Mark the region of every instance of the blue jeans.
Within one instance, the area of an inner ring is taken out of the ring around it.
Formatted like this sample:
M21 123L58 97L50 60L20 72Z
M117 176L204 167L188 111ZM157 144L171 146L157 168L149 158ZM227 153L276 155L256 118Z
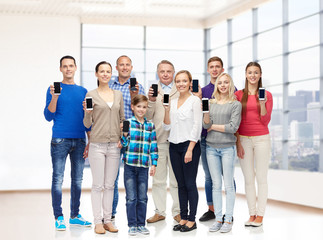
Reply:
M235 193L234 174L236 155L236 146L229 147L225 148L214 148L207 145L206 151L207 153L207 159L212 180L213 184L213 194L215 213L217 221L222 221L222 172L223 174L224 183L226 194L226 210L225 217L224 221L228 222L232 222L233 211L235 202Z
M116 210L117 208L119 196L118 191L118 184L120 168L120 164L119 166L119 168L117 176L115 182L114 193L112 209L112 216L115 216L117 212ZM126 148L124 147L122 147L120 151L120 163L124 153L125 153Z
M61 204L62 202L62 185L64 177L65 166L67 155L71 156L70 157L71 165L71 188L70 213L70 217L76 217L79 213L80 200L83 175L84 163L83 153L85 148L86 143L85 138L74 139L60 138L52 138L51 143L51 152L53 173L52 176L52 188L51 186L52 203L55 219L63 215Z
M128 223L128 227L146 226L145 225L148 198L147 194L148 186L148 174L149 168L130 166L124 163L124 181L126 193L126 208Z
M202 164L205 175L205 189L207 204L208 206L213 205L212 190L212 181L208 165L207 161L206 150L206 137L202 135L200 144L201 148L201 156Z

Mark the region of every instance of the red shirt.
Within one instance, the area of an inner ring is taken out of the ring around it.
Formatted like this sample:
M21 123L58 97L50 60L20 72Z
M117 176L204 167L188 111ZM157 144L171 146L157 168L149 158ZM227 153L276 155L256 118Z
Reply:
M267 103L266 101L265 105L267 112L268 113L264 116L260 116L257 106L257 96L255 95L249 95L248 98L247 105L246 114L242 114L242 116L240 126L238 130L239 134L245 136L259 136L269 134L269 132L268 125L271 119L271 115L273 106L273 102L272 95L270 92L266 91ZM238 101L242 102L241 101L243 94L243 92L244 91L240 90L236 92L235 93Z

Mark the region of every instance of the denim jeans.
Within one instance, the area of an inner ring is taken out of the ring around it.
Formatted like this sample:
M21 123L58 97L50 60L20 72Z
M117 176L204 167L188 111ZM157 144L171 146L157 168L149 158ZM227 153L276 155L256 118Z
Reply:
M222 221L222 173L223 177L226 194L226 205L225 222L232 222L233 211L235 202L235 193L234 174L236 155L236 146L233 146L225 148L214 148L207 145L206 151L207 153L207 159L212 180L213 184L213 194L215 213L217 221Z
M116 210L117 208L119 198L118 189L118 182L119 178L120 166L123 155L125 152L126 148L124 147L122 147L120 151L120 159L119 168L116 179L114 185L114 192L112 208L112 216L115 216L117 212Z
M146 215L148 198L147 194L148 186L148 174L149 168L131 166L124 163L124 181L126 193L126 208L128 223L128 227L145 226Z
M205 175L205 188L206 198L207 204L208 206L213 205L212 186L212 181L208 165L207 161L206 150L206 137L202 135L200 144L201 148L201 156L202 164Z
M86 144L85 139L81 138L77 139L57 138L52 138L51 143L51 152L53 173L52 176L52 186L51 190L52 200L52 205L54 213L55 219L63 215L61 204L62 202L62 185L64 177L65 165L67 156L70 155L71 167L71 189L70 212L70 217L75 217L79 214L79 210L80 202L82 181L83 177L84 161L83 154Z
M196 214L198 202L198 192L196 183L196 179L198 170L198 166L201 152L199 141L195 146L193 150L192 157L192 161L187 163L184 162L185 155L187 151L190 141L185 142L176 144L170 143L169 149L171 162L173 169L178 185L178 190L180 207L180 211L181 219L190 221L194 222Z

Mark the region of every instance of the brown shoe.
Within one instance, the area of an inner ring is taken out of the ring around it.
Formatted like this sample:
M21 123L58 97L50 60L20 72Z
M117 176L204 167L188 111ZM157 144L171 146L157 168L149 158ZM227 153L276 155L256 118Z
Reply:
M103 224L96 224L94 229L95 233L100 234L105 234L106 232L106 231L103 226Z
M181 217L179 213L178 215L174 216L174 220L179 223L181 221Z
M154 223L158 221L164 220L165 218L165 216L160 215L156 213L156 214L148 219L147 220L148 223Z
M104 229L112 233L117 233L118 231L118 229L110 222L108 223L107 223L103 225Z

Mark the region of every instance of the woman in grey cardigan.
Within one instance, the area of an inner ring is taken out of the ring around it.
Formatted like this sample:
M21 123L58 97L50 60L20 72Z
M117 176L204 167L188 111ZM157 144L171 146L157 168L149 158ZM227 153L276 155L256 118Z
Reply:
M224 233L231 231L233 223L232 219L235 200L234 173L236 154L236 138L234 134L238 130L241 119L241 103L236 100L234 93L235 88L231 76L226 73L222 73L217 79L215 83L215 87L210 104L210 111L203 116L203 127L209 131L206 140L207 146L206 148L207 160L211 176L213 185L212 191L214 202L216 221L209 230L211 232L219 231ZM223 177L226 194L226 210L223 223L222 206L222 175Z

